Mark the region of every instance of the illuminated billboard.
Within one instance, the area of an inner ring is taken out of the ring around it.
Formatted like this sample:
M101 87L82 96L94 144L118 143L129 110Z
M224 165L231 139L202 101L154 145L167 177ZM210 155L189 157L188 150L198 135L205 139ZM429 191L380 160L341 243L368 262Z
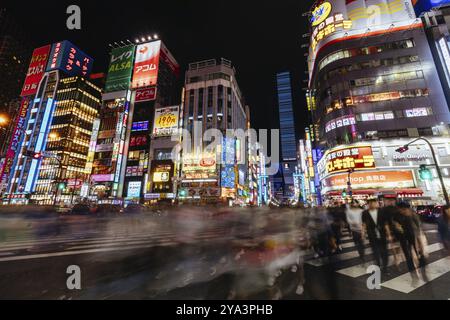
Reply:
M141 188L142 182L140 181L131 181L128 183L127 196L129 198L139 198L141 193Z
M155 109L155 113L153 131L153 136L155 137L168 136L172 136L178 132L179 110L179 106L174 106L170 107L159 108Z
M174 164L172 160L152 160L150 174L152 185L152 193L173 193L173 184L172 179L174 175Z
M419 16L423 13L429 11L433 8L439 6L450 3L450 0L412 0L412 3L414 7L415 13L416 11L417 16Z
M39 84L45 71L51 47L51 45L47 45L34 50L32 56L21 93L22 97L28 96L36 94Z
M207 172L215 172L217 163L216 158L216 154L212 153L206 153L198 154L192 153L194 154L185 154L183 158L183 164L182 166L183 172L190 172L194 171Z
M133 67L133 60L135 52L135 46L133 45L118 48L114 48L111 53L111 58L106 81L105 88L105 92L110 92L128 89L130 84Z
M8 178L12 168L14 159L17 152L22 134L24 130L27 114L29 109L30 101L26 98L22 100L22 101L17 118L16 119L15 125L9 145L6 153L4 162L2 166L1 173L1 181L2 185L8 182Z
M412 171L379 171L375 172L356 172L351 175L350 180L353 189L397 189L414 188L415 186L414 179ZM325 193L331 191L341 191L348 187L348 174L344 173L345 174L338 174L322 180L322 192Z
M338 172L347 171L350 169L358 170L367 169L376 169L375 160L372 151L372 146L351 146L353 147L338 148L328 151L321 160L318 165L318 171L322 174L329 174Z
M52 45L52 47L47 65L46 71L60 70L70 76L89 76L91 72L93 65L94 60L89 56L75 46L70 42L66 40L59 42Z
M139 122L133 122L132 126L132 130L133 132L140 131L145 131L149 130L149 121L141 121Z
M161 45L161 41L153 41L155 42L146 43L138 45L136 51L136 55L132 83L132 87L133 89L150 86L155 86L157 82L159 67L159 62Z
M136 90L135 102L143 102L156 100L156 96L157 88L155 87L147 87L149 88L144 88Z
M403 30L422 27L422 21L416 21L416 15L410 0L345 0L329 0L318 5L312 8L313 15L310 22L311 29L311 33L308 63L310 76L310 80L316 63L321 63L315 58L319 51L328 44L355 38L364 35L365 37Z

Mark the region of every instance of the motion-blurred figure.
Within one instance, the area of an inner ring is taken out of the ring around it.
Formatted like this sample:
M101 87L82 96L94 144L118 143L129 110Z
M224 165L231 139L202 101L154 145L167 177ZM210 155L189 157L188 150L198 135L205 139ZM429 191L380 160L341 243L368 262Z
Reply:
M442 215L438 220L438 228L440 236L444 246L449 253L450 255L450 206L444 206Z
M351 204L347 204L346 209L346 216L347 222L350 228L353 240L358 251L360 259L364 261L365 251L364 240L362 236L362 214L363 210L355 200Z
M362 217L363 227L367 234L375 259L377 263L382 269L385 273L387 271L388 259L387 237L388 227L388 222L386 218L383 213L383 211L379 209L379 204L377 199L368 199L368 209L362 212Z
M408 203L403 202L398 205L399 213L393 218L394 226L394 230L395 230L407 263L408 269L412 274L413 278L415 275L415 270L416 268L414 263L413 254L415 253L419 261L419 266L424 267L426 263L425 258L424 246L421 239L421 231L419 218L417 216L410 207Z

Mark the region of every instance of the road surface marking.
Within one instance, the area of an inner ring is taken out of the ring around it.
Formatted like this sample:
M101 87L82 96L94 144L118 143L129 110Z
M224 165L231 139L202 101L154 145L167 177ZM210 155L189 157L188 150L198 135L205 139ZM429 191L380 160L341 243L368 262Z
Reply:
M405 293L409 293L438 278L449 272L450 272L450 257L446 257L436 261L426 266L425 271L427 278L428 279L424 280L421 275L418 280L414 283L409 272L390 280L385 282L380 285L382 286L394 290Z
M350 277L355 278L365 275L366 275L367 267L371 265L377 263L373 260L368 262L357 265L339 270L336 272ZM439 243L435 243L426 247L428 253L433 253L439 251L443 249L443 245ZM392 259L393 255L390 255L389 260L388 266L393 266L395 263L394 259ZM399 262L404 262L405 260L403 253L400 254Z

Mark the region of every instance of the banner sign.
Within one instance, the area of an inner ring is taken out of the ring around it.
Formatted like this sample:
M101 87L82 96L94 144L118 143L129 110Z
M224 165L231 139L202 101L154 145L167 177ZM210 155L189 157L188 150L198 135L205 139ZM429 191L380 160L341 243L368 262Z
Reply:
M135 52L135 45L132 45L119 48L114 48L111 53L111 59L108 71L105 87L105 92L112 92L117 91L124 90L129 88L133 69L133 60Z
M24 83L21 93L22 97L28 96L36 94L38 86L45 72L46 67L51 47L51 45L47 45L36 49L33 52L31 60Z
M133 89L150 86L154 86L157 84L159 60L160 55L161 41L153 41L155 42L146 43L138 45L136 51L136 56L133 75L132 84Z

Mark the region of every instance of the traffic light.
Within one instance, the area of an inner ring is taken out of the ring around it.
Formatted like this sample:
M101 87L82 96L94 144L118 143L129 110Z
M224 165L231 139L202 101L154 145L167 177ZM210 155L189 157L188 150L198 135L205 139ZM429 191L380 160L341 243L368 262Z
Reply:
M181 189L179 193L179 196L182 197L186 197L187 193L185 189Z
M342 194L342 198L346 198L347 196L347 190L345 189L343 189Z
M433 178L433 176L431 170L428 169L426 165L421 165L419 171L419 175L420 179L424 181L427 180L432 180Z
M33 155L33 159L34 159L38 160L42 158L42 154L40 153L34 153Z
M64 182L62 182L58 184L58 190L62 190L66 189L66 183Z
M397 153L402 153L400 154L407 152L409 150L408 146L404 146L402 147L401 147L395 150Z

